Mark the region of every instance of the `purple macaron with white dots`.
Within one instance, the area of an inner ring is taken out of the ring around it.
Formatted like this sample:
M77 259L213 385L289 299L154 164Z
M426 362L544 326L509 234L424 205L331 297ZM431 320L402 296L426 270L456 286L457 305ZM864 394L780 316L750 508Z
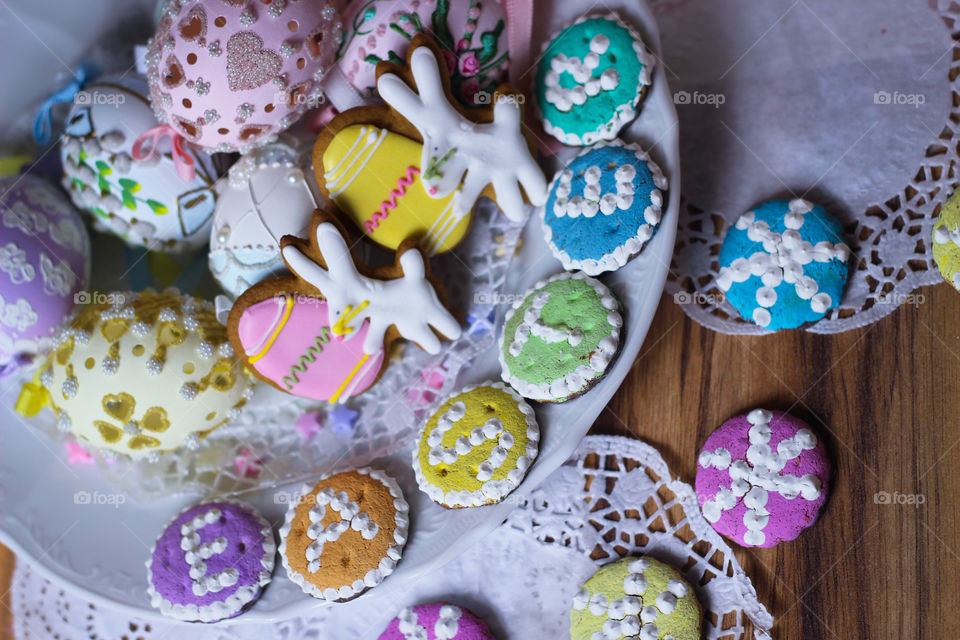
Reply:
M191 506L176 516L167 526L157 541L147 565L151 605L167 616L181 620L196 622L214 622L238 615L258 599L265 585L270 582L274 566L276 546L271 527L263 517L249 506L230 500L217 500Z
M729 419L709 436L699 456L695 487L703 515L716 531L745 547L770 547L794 539L815 522L826 501L831 477L831 466L824 444L804 421L782 412L757 409Z

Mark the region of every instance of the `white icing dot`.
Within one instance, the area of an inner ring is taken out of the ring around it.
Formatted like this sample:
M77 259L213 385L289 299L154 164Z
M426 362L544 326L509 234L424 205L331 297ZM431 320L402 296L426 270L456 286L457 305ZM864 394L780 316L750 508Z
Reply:
M619 81L619 74L615 69L611 68L603 72L600 77L600 87L605 91L610 91L617 88Z
M765 327L769 325L772 319L770 312L766 309L762 308L756 308L753 313L752 317L755 323L761 327Z
M636 169L633 164L627 163L618 167L615 172L615 178L617 182L629 182L633 180L636 174Z
M590 51L597 54L602 54L606 52L610 44L609 39L606 35L600 34L596 34L592 39L590 43Z
M812 296L811 301L811 309L818 313L825 313L830 307L832 303L832 300L829 294L822 292Z
M771 287L765 286L758 289L756 295L756 302L762 307L770 308L777 302L777 292Z

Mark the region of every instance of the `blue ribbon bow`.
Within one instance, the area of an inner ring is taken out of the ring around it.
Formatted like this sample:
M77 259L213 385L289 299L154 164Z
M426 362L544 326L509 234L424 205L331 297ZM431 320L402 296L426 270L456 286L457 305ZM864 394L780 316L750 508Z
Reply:
M45 145L49 142L52 132L52 109L56 104L72 102L77 94L84 88L87 83L95 79L100 73L100 68L91 62L83 61L78 66L74 73L73 79L65 86L50 96L40 105L34 122L33 133L34 139L38 144Z

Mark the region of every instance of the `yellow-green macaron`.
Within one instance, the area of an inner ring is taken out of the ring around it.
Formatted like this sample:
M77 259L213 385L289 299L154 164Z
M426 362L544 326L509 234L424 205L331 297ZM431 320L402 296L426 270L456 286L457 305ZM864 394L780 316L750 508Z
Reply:
M944 279L955 288L960 290L960 190L958 190L945 203L938 218L934 223L932 235L933 243L932 251L934 259Z
M627 638L645 640L663 640L671 637L675 640L699 640L701 636L702 610L693 590L676 569L651 557L644 556L625 558L602 567L586 582L574 597L571 612L571 640L621 640Z

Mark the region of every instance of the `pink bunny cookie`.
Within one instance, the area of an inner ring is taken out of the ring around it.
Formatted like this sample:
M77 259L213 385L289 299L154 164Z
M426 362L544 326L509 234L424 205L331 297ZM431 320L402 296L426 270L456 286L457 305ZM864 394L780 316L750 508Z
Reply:
M441 602L404 608L400 613L388 626L386 630L379 636L380 640L495 640L484 621L465 608Z

